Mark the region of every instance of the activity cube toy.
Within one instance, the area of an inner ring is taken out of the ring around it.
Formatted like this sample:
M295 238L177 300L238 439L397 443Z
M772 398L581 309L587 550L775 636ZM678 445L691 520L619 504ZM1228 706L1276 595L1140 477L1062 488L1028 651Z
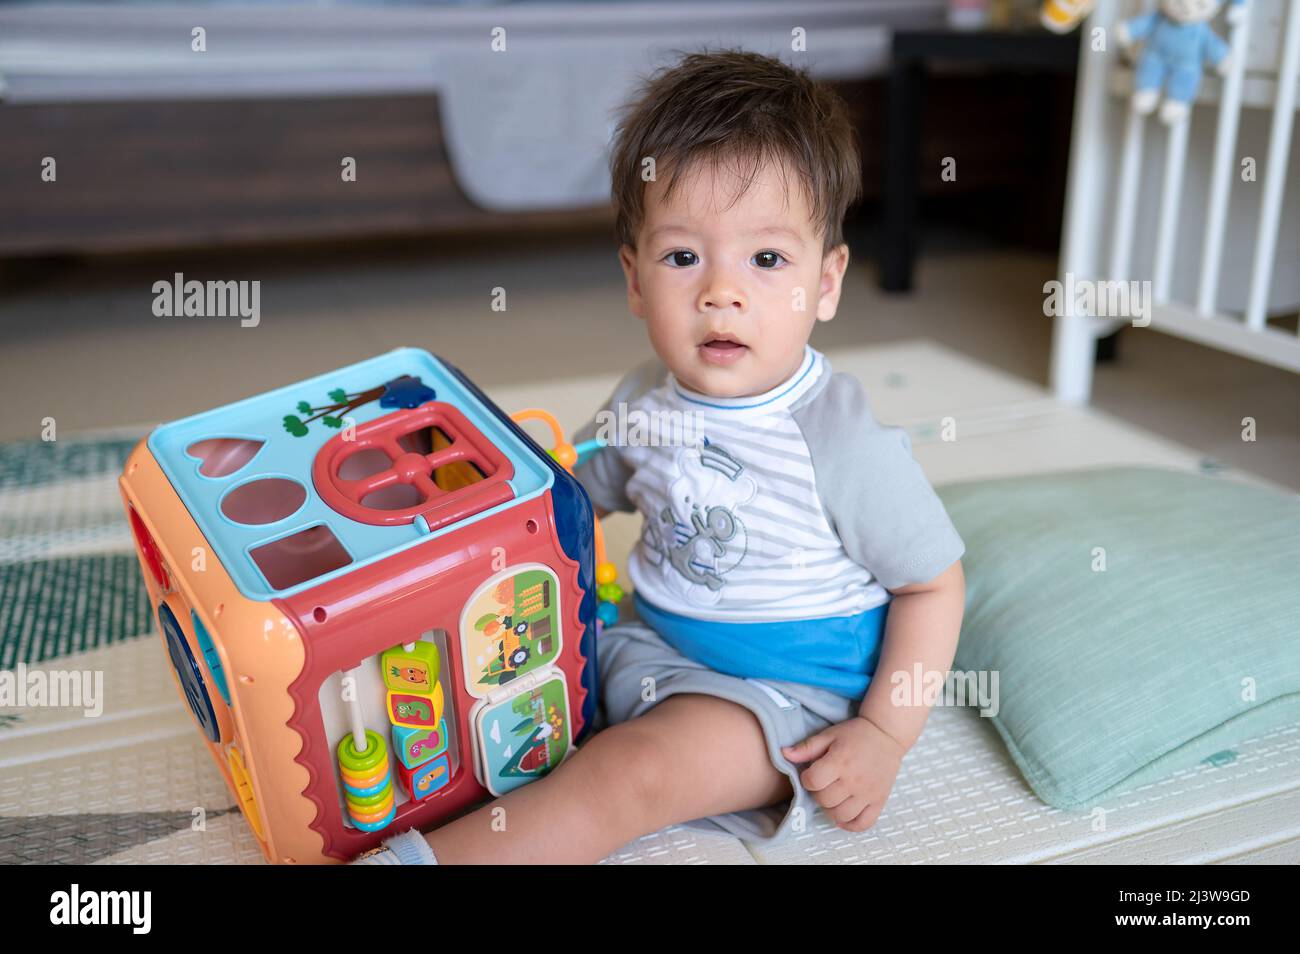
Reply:
M619 595L612 567L594 564L601 538L589 499L569 469L580 454L567 444L546 452L451 364L423 350L401 349L324 375L158 427L132 451L119 483L148 591L177 682L220 770L270 862L343 862L401 830L424 828L551 771L588 732L596 702L595 641L598 617L611 622Z

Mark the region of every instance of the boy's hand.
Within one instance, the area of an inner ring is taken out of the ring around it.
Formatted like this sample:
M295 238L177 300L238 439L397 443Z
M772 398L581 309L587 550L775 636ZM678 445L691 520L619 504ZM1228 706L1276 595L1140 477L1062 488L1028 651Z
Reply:
M783 747L783 754L793 763L812 763L800 773L801 783L841 829L857 832L864 831L875 823L888 798L906 749L865 717L858 716L841 723L833 725L794 746Z

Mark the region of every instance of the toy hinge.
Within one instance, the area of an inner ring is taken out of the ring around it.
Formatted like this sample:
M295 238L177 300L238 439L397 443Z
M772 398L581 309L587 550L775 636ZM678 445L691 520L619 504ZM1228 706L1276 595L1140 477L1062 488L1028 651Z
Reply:
M514 681L487 694L485 701L489 704L494 704L513 695L533 688L554 675L553 668L549 666L543 669L534 671Z

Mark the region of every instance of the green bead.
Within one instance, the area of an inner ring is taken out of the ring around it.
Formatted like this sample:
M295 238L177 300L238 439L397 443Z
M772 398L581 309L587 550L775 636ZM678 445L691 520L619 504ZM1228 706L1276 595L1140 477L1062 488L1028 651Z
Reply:
M597 587L598 600L615 603L619 602L623 597L624 593L620 586L616 583L611 583L607 584L602 584Z

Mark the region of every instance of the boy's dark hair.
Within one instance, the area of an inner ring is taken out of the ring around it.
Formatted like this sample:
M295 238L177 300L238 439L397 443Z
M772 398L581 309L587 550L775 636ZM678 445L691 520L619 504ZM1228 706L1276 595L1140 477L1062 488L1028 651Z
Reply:
M831 89L773 57L740 50L688 53L674 66L661 68L647 80L638 97L627 105L619 122L610 163L618 240L634 248L644 213L643 159L654 157L656 174L669 173L665 196L670 195L680 175L698 160L731 163L744 180L741 195L768 161L785 161L796 172L811 204L814 225L823 234L823 253L843 242L842 226L845 210L861 196L861 167L854 131L841 98Z

